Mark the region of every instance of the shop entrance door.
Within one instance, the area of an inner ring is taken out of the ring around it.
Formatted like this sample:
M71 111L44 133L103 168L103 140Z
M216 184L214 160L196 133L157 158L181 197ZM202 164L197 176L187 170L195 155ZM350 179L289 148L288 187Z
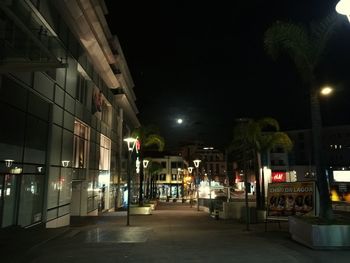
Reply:
M8 174L0 174L0 223L1 227L5 227L13 225L17 224L16 223L16 197L17 179L18 175Z

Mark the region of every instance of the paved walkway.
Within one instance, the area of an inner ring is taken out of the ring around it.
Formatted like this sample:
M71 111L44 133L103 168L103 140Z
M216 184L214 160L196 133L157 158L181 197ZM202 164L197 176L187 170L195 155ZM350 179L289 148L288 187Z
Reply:
M278 229L278 224L272 223L268 225L268 231L264 232L264 224L253 224L250 231L245 231L245 224L230 220L215 220L206 213L196 211L196 207L190 208L188 204L174 203L161 203L151 216L130 216L130 227L125 226L127 218L120 214L86 219L74 222L73 226L61 230L60 234L55 235L47 241L28 248L19 248L15 251L1 251L2 255L0 262L64 263L97 262L107 263L126 262L164 262L168 263L177 262L266 262L273 263L296 262L300 263L309 262L350 262L350 250L336 251L316 251L298 244L291 240L288 233L288 223L282 223L282 229ZM14 253L10 257L3 257L10 253Z

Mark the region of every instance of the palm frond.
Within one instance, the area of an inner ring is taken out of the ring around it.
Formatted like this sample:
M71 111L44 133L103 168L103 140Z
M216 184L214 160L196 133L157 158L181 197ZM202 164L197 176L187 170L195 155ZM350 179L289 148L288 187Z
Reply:
M271 127L275 129L277 132L280 129L278 121L276 119L269 117L264 117L266 118L262 118L258 120L257 119L258 125L259 125L261 130L264 130L265 128L269 128Z
M137 138L140 140L142 148L146 147L146 148L152 145L158 146L157 147L159 151L163 151L164 149L165 144L164 139L163 137L159 135L157 127L150 125L146 126L142 126L136 129L132 132L132 137Z
M151 134L147 136L148 137L144 139L143 145L144 147L148 147L152 145L156 145L159 151L163 151L165 144L163 137L160 136L156 134Z
M271 139L271 144L269 148L271 149L272 147L279 146L286 150L288 152L292 150L293 146L293 144L290 138L286 133L282 132L276 132L272 134Z
M158 172L162 170L162 167L160 163L158 162L153 162L153 161L149 164L148 169L149 173L152 174L158 173Z
M314 69L314 61L311 60L314 56L312 53L314 52L310 43L310 38L307 32L303 26L298 25L291 23L281 22L277 22L267 29L264 35L264 46L267 53L269 55L275 60L280 56L282 52L286 52L293 61L302 77L306 81Z
M320 22L312 22L310 27L311 29L311 43L312 47L315 51L314 54L316 56L312 59L315 61L315 65L318 63L322 56L330 39L334 34L335 33L337 28L340 24L340 22L339 15L334 12L333 12L325 18Z

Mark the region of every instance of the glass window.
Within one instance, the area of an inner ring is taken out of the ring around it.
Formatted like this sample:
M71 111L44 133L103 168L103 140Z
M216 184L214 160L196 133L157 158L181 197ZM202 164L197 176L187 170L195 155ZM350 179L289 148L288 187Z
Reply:
M51 145L50 164L53 165L60 165L62 140L62 128L55 125L53 125L52 128L52 134Z
M47 219L48 221L53 219L57 217L58 215L58 209L50 209L52 210L48 210L47 213Z
M48 124L41 120L28 115L26 129L25 143L24 160L25 162L30 163L44 164L46 157L46 150L48 135Z
M27 94L29 93L14 81L8 78L4 77L3 76L2 81L2 82L0 86L0 101L2 101L6 103L6 104L10 104L24 111L26 110L27 104ZM1 111L3 116L5 116L4 112L2 111Z
M47 204L47 208L49 209L58 206L58 200L60 184L59 183L59 175L60 169L56 167L50 167L49 177L48 181L48 185Z
M90 130L88 126L77 120L75 120L74 128L74 132L73 153L73 167L78 168L86 168L87 163L88 159L88 141Z
M77 100L84 105L86 105L87 101L87 95L88 83L88 79L87 79L80 73L78 76L77 88L76 97Z
M43 174L24 174L22 177L21 186L20 203L18 220L18 224L22 226L27 226L42 220L43 191L44 186L43 183Z
M0 176L0 180L4 182L0 190L3 196L1 202L2 200L2 211L3 215L2 222L2 227L10 226L14 224L15 223L15 219L16 195L17 175L12 175L6 174L8 175Z
M100 154L99 169L102 170L110 170L110 160L111 144L111 140L105 136L101 134L100 141Z
M72 187L71 183L72 181L71 169L67 168L62 168L61 171L59 182L59 188L60 192L59 197L59 205L64 205L70 203L72 190L71 191Z
M162 168L166 168L166 163L167 162L163 161L162 160L161 165Z
M101 120L110 126L111 126L111 122L112 108L110 104L108 102L103 95L102 106L102 113Z
M23 144L25 125L25 114L17 109L10 107L0 103L0 111L2 114L1 119L2 117L2 125L0 131L0 157L3 161L3 159L13 159L18 161L22 159L23 148Z

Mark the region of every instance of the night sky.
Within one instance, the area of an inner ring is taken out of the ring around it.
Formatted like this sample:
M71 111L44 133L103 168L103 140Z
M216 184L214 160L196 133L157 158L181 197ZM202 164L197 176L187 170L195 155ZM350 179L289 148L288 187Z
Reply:
M173 149L181 143L188 141L199 140L216 147L223 147L229 143L235 118L244 117L260 118L269 116L278 119L283 130L310 128L310 119L307 89L302 84L291 61L286 57L281 57L278 62L274 62L265 54L263 46L263 33L276 20L304 23L320 19L334 11L335 4L339 1L301 0L293 0L211 1L119 1L105 0L110 14L106 18L113 34L118 36L135 83L136 103L140 112L138 116L142 125L152 124L159 127L169 149ZM318 82L331 84L338 90L333 96L321 101L322 114L325 125L350 124L350 104L347 100L350 96L350 25L343 15L343 23L332 39L325 58L320 68ZM184 122L181 126L175 122L178 117L184 118Z

